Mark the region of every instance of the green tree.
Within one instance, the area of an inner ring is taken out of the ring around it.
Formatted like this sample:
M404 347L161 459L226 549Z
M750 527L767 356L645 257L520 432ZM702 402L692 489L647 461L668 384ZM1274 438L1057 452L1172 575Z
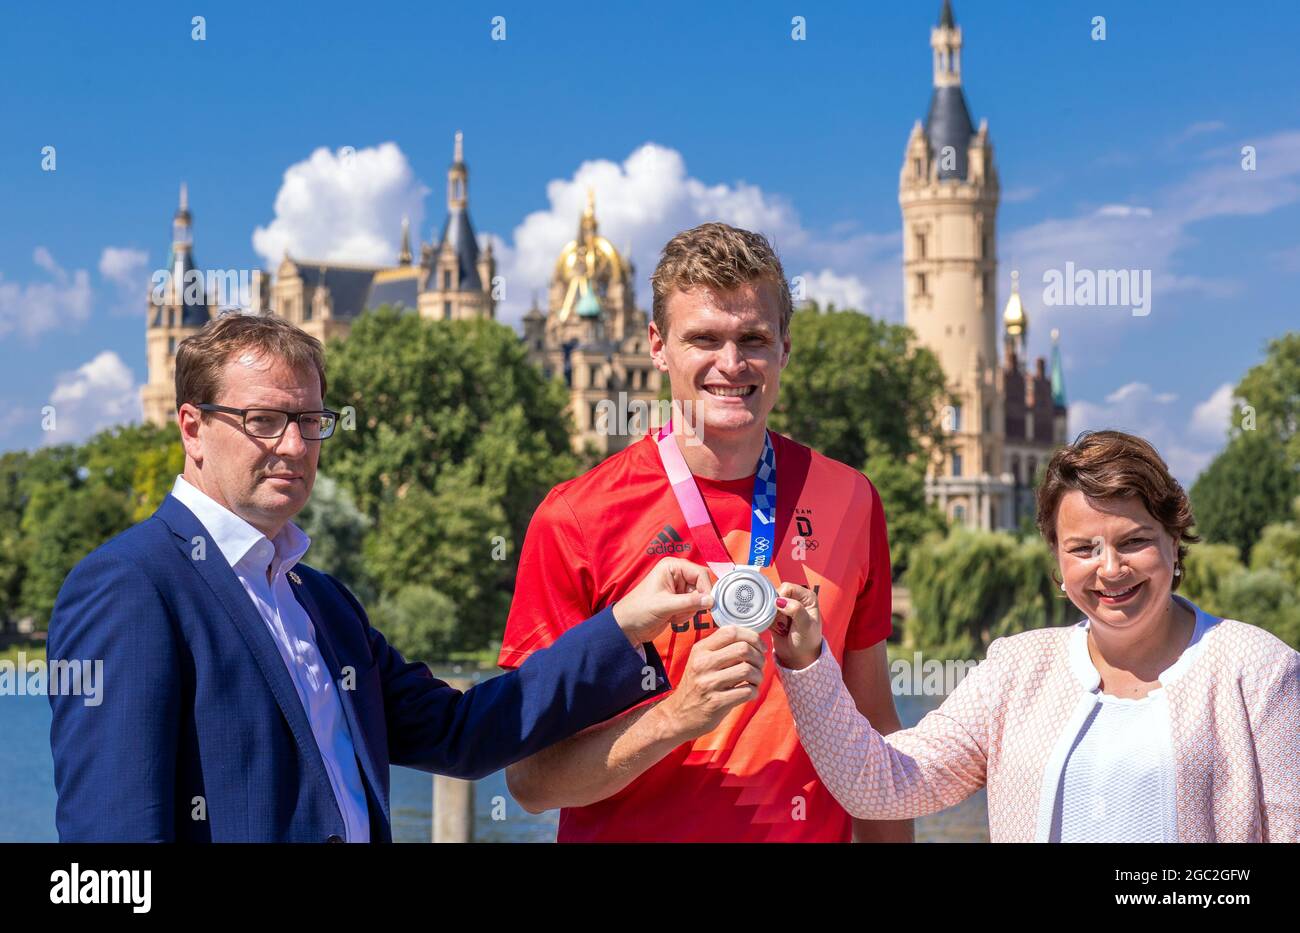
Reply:
M1275 569L1267 568L1235 574L1225 581L1220 596L1224 607L1218 614L1256 625L1269 631L1293 647L1300 648L1300 603L1296 598L1296 584Z
M850 310L822 309L813 301L794 313L790 327L792 346L791 360L781 377L781 397L771 417L772 427L828 456L865 472L880 494L888 524L894 576L899 579L908 567L912 551L927 534L945 530L946 522L939 510L925 502L926 451L940 448L944 443L939 414L948 400L942 368L930 350L918 346L910 329Z
M1266 526L1290 515L1292 501L1300 491L1295 467L1288 461L1285 444L1277 435L1261 431L1244 431L1231 438L1228 444L1195 481L1190 494L1198 530L1207 541L1231 544L1237 547L1244 561L1249 561L1251 551Z
M451 630L451 646L458 651L479 650L500 635L509 603L507 588L512 581L512 538L504 507L493 489L474 480L475 466L469 464L440 473L433 493L416 484L407 488L402 495L383 504L377 524L364 543L364 567L382 595L394 596L410 586L426 585L455 601L454 620L431 618L426 620L430 635Z
M346 341L331 341L327 352L331 407L352 406L355 410L355 431L343 424L322 452L322 466L351 491L362 511L377 519L381 505L410 484L432 489L442 469L472 463L474 478L499 494L514 529L521 532L544 493L557 482L573 476L578 462L571 452L566 392L560 383L542 377L512 329L491 321L434 322L386 308L360 316Z
M913 615L908 621L907 638L913 646L945 658L982 658L992 639L1030 629L1062 625L1076 617L1077 612L1052 579L1057 566L1048 546L1039 539L1019 540L1009 533L976 531L955 525L945 537L930 535L915 549L905 581L912 595Z
M23 480L27 473L29 454L23 450L0 455L0 632L18 617L23 581L27 561L21 525L26 503L26 495Z
M946 532L947 522L941 511L925 501L925 462L919 458L908 461L899 459L888 452L880 442L871 439L864 471L878 491L887 521L893 578L901 579L908 569L914 549L929 535Z
M369 613L372 624L409 660L420 660L431 664L445 661L456 648L457 636L456 630L457 606L451 598L426 585L404 586L393 595L382 598Z
M426 584L458 601L457 650L482 648L501 633L517 558L516 548L539 501L553 485L576 474L579 462L571 450L567 392L559 382L546 379L530 361L514 330L491 321L434 322L386 308L360 316L346 341L332 341L328 347L329 405L344 411L345 421L322 452L322 467L351 493L359 509L375 523L364 544L364 566L381 596L395 596L404 586ZM496 537L504 541L505 560L494 559ZM347 421L355 412L355 430Z
M22 460L24 472L7 499L11 510L21 505L20 540L15 544L0 537L0 550L21 555L18 613L32 616L40 627L46 626L59 589L70 570L89 552L154 511L184 463L175 427L161 429L150 425L126 425L102 430L80 446L60 445L39 449ZM0 579L12 583L15 573L0 571Z
M1245 571L1240 559L1240 550L1234 545L1203 542L1189 547L1188 554L1184 564L1184 578L1179 590L1180 594L1206 611L1221 617L1224 613L1222 591L1227 580Z
M318 473L309 501L294 520L312 540L305 562L338 578L366 605L376 597L376 590L364 567L362 551L366 535L374 522L358 509L350 493L331 477Z
M52 499L50 508L25 515L27 558L21 601L22 611L35 619L40 629L47 627L57 594L65 578L80 560L104 542L131 525L131 506L129 494L103 484L82 482L68 488Z
M1251 567L1252 571L1275 570L1290 582L1295 591L1300 592L1300 497L1295 502L1296 520L1266 526L1251 555Z
M1264 360L1247 372L1236 388L1235 395L1246 408L1235 409L1230 420L1231 429L1237 433L1249 433L1248 418L1253 415L1255 422L1252 429L1281 441L1292 467L1300 466L1300 332L1292 331L1270 342Z
M781 377L781 396L772 416L773 427L836 460L861 468L873 450L870 441L875 441L891 456L909 461L945 443L939 415L948 401L942 368L933 353L917 344L910 329L849 310L821 309L814 302L795 312L790 325L792 348L791 360Z

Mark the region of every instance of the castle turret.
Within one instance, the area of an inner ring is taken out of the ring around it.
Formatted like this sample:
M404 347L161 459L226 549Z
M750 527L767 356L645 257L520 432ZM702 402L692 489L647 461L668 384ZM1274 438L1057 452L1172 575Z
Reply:
M427 277L419 297L419 311L422 317L443 320L494 317L496 301L492 298L491 279L496 266L489 250L485 252L486 262L480 264L480 252L469 213L468 194L468 167L464 159L463 134L455 133L453 161L448 171L447 194L447 215L436 247L421 258L428 266Z
M905 318L920 343L936 354L947 378L947 387L954 400L943 416L948 450L933 452L927 490L953 520L982 527L1005 527L1011 519L1002 491L1003 401L1001 396L996 299L996 221L999 193L993 150L986 122L975 131L962 87L962 32L946 0L930 36L933 88L926 120L915 124L908 139L900 175L899 199L903 218L904 294Z
M171 243L167 268L155 273L148 299L146 322L146 345L148 380L140 390L145 421L161 426L174 422L176 410L174 378L176 349L180 341L195 333L210 320L214 309L209 302L204 275L194 263L192 217L189 209L187 185L181 183L178 207L173 218Z

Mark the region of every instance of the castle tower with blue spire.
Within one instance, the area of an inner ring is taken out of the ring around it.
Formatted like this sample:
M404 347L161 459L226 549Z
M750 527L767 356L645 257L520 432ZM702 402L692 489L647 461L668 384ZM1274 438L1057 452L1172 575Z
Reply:
M1004 320L1012 369L999 357L997 299L998 269L996 229L1000 184L987 122L974 126L962 85L963 35L949 0L945 0L930 36L933 87L927 118L913 125L900 174L899 199L903 222L904 317L920 343L935 354L944 370L952 402L941 413L947 449L933 452L927 478L927 494L953 522L985 529L1017 528L1032 494L1033 467L1045 460L1065 429L1062 397L1059 427L1051 391L1023 370L1028 321L1017 287L1013 285Z
M160 425L172 422L176 413L174 376L176 347L183 339L197 332L212 316L215 303L208 294L206 278L195 263L193 253L193 220L189 209L187 185L180 185L179 202L172 224L172 240L165 275L155 275L148 298L146 322L146 348L148 380L141 388L141 399L145 421Z
M962 86L962 29L956 23L949 0L944 0L938 22L931 31L933 89L927 119L913 125L900 174L899 200L903 219L904 318L922 345L934 352L945 372L952 401L942 412L948 450L932 452L926 492L954 522L985 528L1009 527L1011 485L1003 480L1003 408L998 365L996 291L997 272L996 233L999 184L987 122L974 129Z

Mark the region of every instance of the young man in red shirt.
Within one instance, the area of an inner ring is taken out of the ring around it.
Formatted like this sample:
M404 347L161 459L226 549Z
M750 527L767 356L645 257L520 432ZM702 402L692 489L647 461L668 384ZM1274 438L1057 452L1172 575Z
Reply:
M668 436L686 462L671 485L656 437L650 434L585 474L555 487L539 507L528 529L499 663L509 669L631 588L664 553L703 564L709 556L758 565L783 596L792 582L817 591L825 634L859 708L882 734L900 728L889 684L884 640L891 631L891 582L885 519L876 489L860 472L766 429L767 417L778 399L780 373L789 359L792 301L781 264L764 236L710 222L677 235L667 245L653 278L653 319L648 332L655 366L670 379L676 418L685 410L696 436ZM772 667L744 668L741 660L761 642L764 660L770 655L771 637L730 625L718 627L708 611L666 629L654 642L675 689L670 693L507 768L511 794L530 812L560 807L560 841L911 841L912 823L854 821L823 787L798 738L780 681ZM747 669L757 684L736 683ZM768 482L775 457L775 497ZM711 559L715 574L727 564Z

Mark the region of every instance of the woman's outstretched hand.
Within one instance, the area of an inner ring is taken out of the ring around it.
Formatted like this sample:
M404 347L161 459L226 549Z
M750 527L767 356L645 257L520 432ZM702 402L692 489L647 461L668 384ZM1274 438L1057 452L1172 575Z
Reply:
M785 668L796 670L806 668L819 658L823 639L821 622L816 593L809 589L786 581L778 587L777 617L771 628L774 651L777 661Z

